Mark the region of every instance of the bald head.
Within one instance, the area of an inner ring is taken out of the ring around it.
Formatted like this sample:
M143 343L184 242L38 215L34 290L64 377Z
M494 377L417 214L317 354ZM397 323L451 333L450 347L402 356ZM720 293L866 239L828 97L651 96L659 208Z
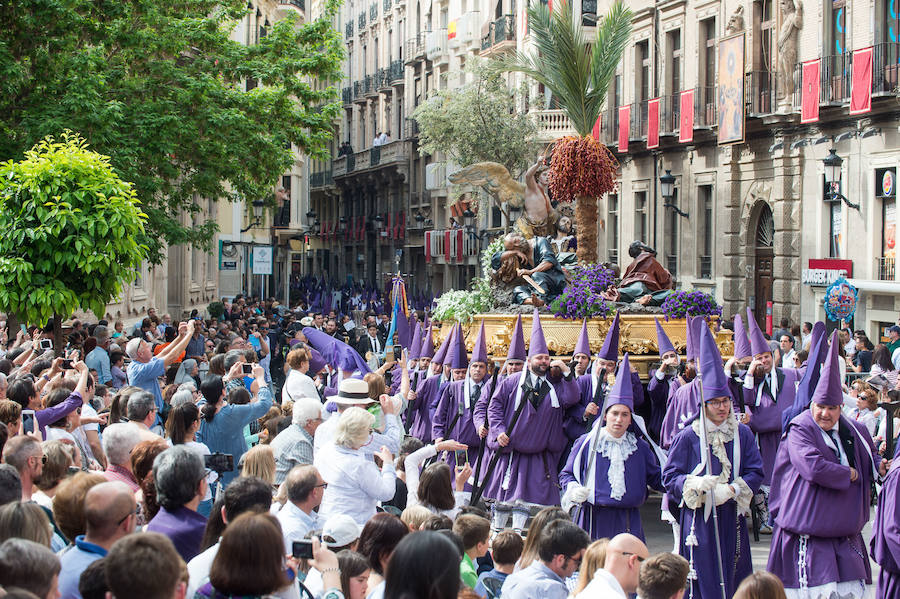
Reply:
M641 563L648 558L649 552L644 542L634 535L627 533L622 533L612 538L608 544L604 569L614 576L622 587L626 594L632 594L636 592L638 584Z
M135 512L136 504L134 495L125 483L116 481L103 483L93 486L86 494L84 504L87 537L93 540L104 540L120 536L133 530L134 522L129 522L129 517Z

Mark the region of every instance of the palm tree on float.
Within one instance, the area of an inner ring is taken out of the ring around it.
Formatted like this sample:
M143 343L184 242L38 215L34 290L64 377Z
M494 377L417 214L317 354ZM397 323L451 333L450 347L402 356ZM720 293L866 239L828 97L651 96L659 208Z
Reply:
M587 40L579 14L577 19L568 0L557 0L553 10L539 0L533 0L527 11L529 32L535 45L528 53L518 52L495 60L495 67L503 71L524 73L548 89L567 116L578 135L557 140L554 146L550 170L550 187L558 199L574 198L578 259L584 263L597 263L598 202L601 196L613 190L618 163L606 147L591 136L608 94L608 89L631 35L632 12L619 0L614 3L606 15L598 19L595 38L592 43Z

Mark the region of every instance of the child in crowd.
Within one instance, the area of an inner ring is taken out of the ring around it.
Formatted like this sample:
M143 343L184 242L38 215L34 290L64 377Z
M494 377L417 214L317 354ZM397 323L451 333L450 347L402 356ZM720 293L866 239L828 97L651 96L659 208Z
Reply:
M490 545L490 520L473 514L465 514L458 517L453 525L453 530L462 540L465 551L460 567L460 573L463 583L470 588L474 588L478 581L475 565L475 560L486 555Z
M524 543L520 535L512 530L508 529L498 533L491 543L491 551L494 564L493 569L480 575L474 588L475 592L484 599L492 598L499 595L499 590L508 575L512 573L523 551Z

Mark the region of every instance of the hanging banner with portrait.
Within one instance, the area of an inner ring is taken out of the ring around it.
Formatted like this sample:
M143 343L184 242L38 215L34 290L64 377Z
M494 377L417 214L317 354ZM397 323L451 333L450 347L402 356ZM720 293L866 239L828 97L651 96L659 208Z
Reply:
M740 143L744 140L745 109L744 96L744 33L740 33L720 40L718 46L718 87L717 91L718 137L718 144Z

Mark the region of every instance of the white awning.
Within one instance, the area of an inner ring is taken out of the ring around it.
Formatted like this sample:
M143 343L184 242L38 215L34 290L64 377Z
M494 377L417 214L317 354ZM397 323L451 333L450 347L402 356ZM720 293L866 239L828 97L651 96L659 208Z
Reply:
M883 293L900 294L900 281L884 281L876 280L854 279L848 279L849 283L861 291L865 291Z

